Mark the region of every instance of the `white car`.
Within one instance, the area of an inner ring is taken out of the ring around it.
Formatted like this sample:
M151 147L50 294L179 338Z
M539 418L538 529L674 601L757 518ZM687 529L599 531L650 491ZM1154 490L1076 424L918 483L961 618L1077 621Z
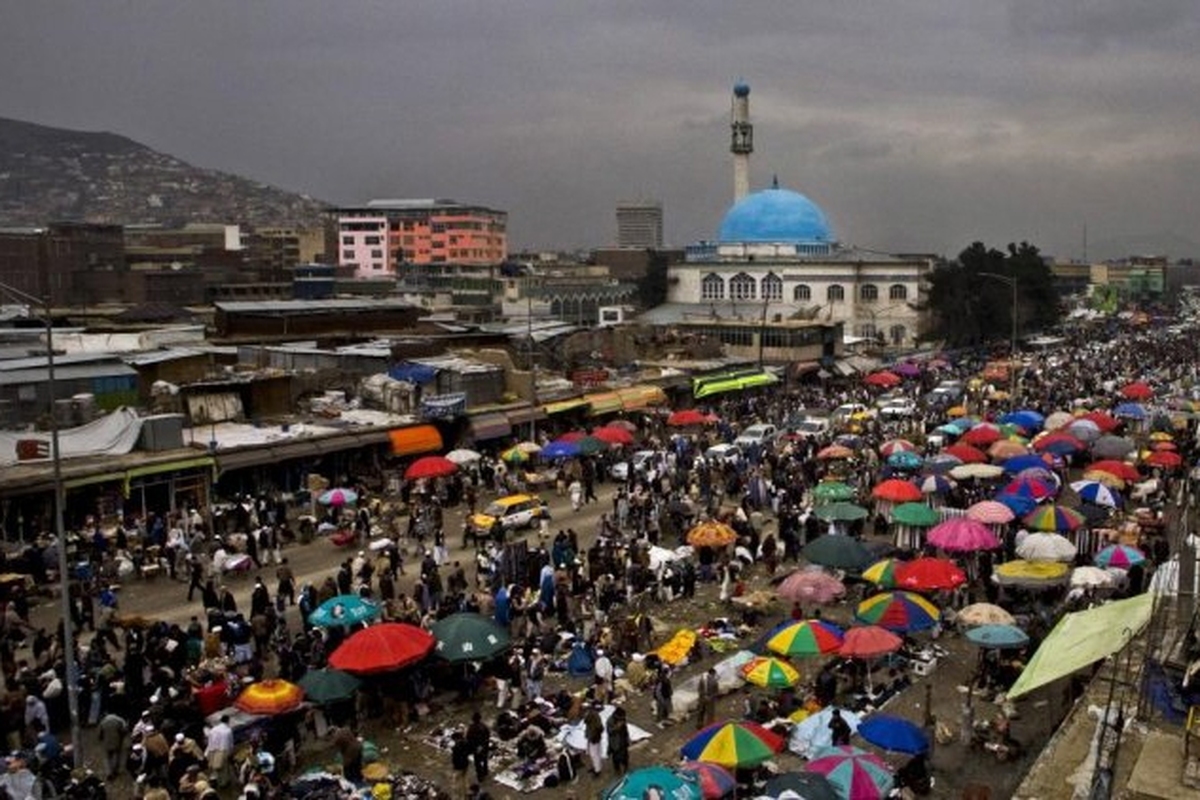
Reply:
M792 427L792 433L797 437L803 439L820 436L829 431L831 427L829 419L812 417L803 419L796 423Z
M778 435L778 431L775 425L767 424L755 424L748 427L734 439L734 444L743 447L748 447L753 445L764 446L774 441Z
M879 415L886 418L907 417L912 416L916 411L916 403L911 398L903 397L891 399L883 406L879 410Z
M657 453L650 450L641 450L632 454L629 460L616 463L610 469L610 473L613 479L622 482L629 480L631 474L635 476L646 473L650 464Z
M723 444L715 445L707 449L704 454L706 461L713 463L724 463L735 464L739 462L742 456L741 448L735 444Z

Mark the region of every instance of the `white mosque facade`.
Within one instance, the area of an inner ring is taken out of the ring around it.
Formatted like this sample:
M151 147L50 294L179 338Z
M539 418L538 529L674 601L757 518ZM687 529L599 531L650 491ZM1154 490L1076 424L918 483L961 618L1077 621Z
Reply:
M777 186L745 194L748 155L752 149L752 133L748 116L748 87L740 83L734 88L733 139L735 202L721 222L715 241L701 242L688 247L685 261L669 268L667 305L649 313L665 323L671 316L679 321L717 318L774 321L809 319L825 323L842 322L845 335L878 340L890 347L913 347L920 332L927 280L936 260L932 257L891 255L839 244L822 209L803 194Z

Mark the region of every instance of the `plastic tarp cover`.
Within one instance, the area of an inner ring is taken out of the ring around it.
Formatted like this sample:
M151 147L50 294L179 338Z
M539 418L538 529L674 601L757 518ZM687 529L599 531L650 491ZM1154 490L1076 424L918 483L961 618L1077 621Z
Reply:
M1132 598L1110 602L1094 608L1065 615L1042 643L1007 695L1011 700L1120 651L1149 622L1154 596L1148 592Z
M105 416L79 427L63 429L59 431L59 442L61 457L65 459L102 455L123 455L132 451L138 442L143 421L133 409L122 407ZM27 433L23 432L0 431L0 466L10 466L20 463L50 462L51 437L48 432ZM40 451L48 454L46 458L26 459L17 459L18 442L33 440L44 444Z
M388 376L396 380L419 385L430 383L436 378L438 370L432 366L411 362L403 362L392 367L388 371Z

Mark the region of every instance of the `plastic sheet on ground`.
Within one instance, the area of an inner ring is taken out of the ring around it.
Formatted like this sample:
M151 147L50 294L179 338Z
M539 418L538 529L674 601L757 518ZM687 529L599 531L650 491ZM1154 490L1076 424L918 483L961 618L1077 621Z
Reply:
M832 734L829 725L835 706L830 706L806 718L795 726L792 730L787 743L788 750L808 759L816 752L826 747L832 746ZM857 730L861 721L861 716L844 708L838 708L842 717L849 727L852 733Z
M587 742L585 728L582 720L576 723L562 726L554 738L563 744L578 752L587 751ZM612 705L606 705L600 712L601 719L605 726L605 730L602 736L601 746L603 754L608 755L607 721L616 708ZM631 722L627 722L631 745L650 738L652 734Z

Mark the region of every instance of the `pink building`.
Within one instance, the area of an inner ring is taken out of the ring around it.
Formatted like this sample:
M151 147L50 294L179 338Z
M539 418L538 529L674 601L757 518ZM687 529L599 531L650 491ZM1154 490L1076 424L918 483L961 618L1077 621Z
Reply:
M339 265L351 269L356 278L374 278L401 273L404 264L458 264L472 266L491 266L503 262L507 256L506 213L480 206L464 205L451 200L420 199L416 200L374 200L361 207L338 209Z

